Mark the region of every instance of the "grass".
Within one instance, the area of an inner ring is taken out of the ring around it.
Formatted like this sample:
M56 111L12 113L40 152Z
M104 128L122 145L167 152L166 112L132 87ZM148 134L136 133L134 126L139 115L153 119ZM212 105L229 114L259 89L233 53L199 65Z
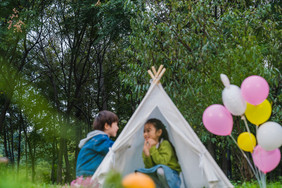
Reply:
M18 174L13 170L9 170L1 168L0 169L0 188L62 188L64 187L69 188L70 186L57 185L53 185L48 183L44 183L42 179L36 179L36 182L31 182L31 180L26 178L24 174L25 173L20 173L20 175L16 175ZM112 174L110 173L106 181L107 187L112 188L122 188L121 184L120 183L122 178L119 174L112 172ZM238 182L231 181L235 188L255 188L259 187L258 183L255 181L248 182L244 182L236 181ZM275 182L267 182L267 188L281 188L282 186L282 177L280 176L278 180Z
M258 182L254 181L250 181L252 182L232 182L232 184L233 184L235 188L258 188L259 186ZM267 182L266 185L267 188L281 188L282 186L282 181L280 180L276 181L278 182Z
M64 186L60 185L54 185L42 183L34 183L23 181L16 181L10 178L5 181L2 180L5 179L1 177L0 184L0 188L39 188L61 188ZM257 183L251 182L244 182L241 184L233 184L235 188L257 188L259 187ZM271 183L267 184L267 188L280 188L282 187L282 183L280 182L273 182L275 183ZM109 186L112 188L120 188L120 186L117 187L114 185Z

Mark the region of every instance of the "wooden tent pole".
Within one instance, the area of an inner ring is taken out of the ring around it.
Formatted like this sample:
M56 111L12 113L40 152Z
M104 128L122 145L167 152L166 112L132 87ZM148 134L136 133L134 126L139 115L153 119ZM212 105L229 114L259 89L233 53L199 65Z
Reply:
M158 76L160 73L163 67L163 65L160 65L160 66L157 73L156 73L155 77L159 77Z
M155 78L152 72L150 71L152 70L148 70L148 72L152 79L155 80Z
M163 64L162 66L161 64L157 72L154 66L152 66L152 71L150 70L148 70L148 72L151 77L153 81L153 83L154 83L158 84L161 78L166 70L167 69L163 68Z
M155 76L157 74L156 70L154 66L152 66L152 69Z
M158 77L160 77L158 79L160 80L166 70L166 68L163 68L161 72Z
M161 78L165 72L166 70L164 67L161 72L156 81L156 83L159 83Z

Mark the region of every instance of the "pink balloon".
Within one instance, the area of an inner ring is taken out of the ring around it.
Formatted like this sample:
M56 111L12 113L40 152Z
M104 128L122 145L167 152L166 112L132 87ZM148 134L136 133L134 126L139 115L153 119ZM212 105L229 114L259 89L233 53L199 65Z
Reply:
M249 103L253 105L257 105L263 102L267 97L269 93L269 86L266 80L262 77L255 75L247 77L242 83L241 86L241 92L244 99Z
M203 114L202 120L203 118L203 123L207 130L214 134L222 136L226 136L231 134L233 126L233 119L231 114L223 105L217 104L213 104L206 108Z
M274 150L270 151L267 151L263 149L260 145L257 145L254 150L252 154L252 157L255 165L264 173L270 172L271 171L277 167L279 163L281 158L281 154L279 149L278 148Z

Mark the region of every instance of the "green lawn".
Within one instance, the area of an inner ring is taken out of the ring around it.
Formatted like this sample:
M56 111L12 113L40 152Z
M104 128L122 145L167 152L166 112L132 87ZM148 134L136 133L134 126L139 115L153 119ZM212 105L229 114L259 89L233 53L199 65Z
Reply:
M59 185L55 185L38 183L34 183L21 181L17 181L10 179L6 179L6 181L2 181L4 180L1 177L0 184L0 188L61 188L65 186ZM257 188L259 184L255 183L245 182L244 183L239 185L237 184L233 184L235 188ZM267 184L267 188L280 188L282 187L282 183L280 182L274 182L276 183L271 183Z
M70 188L70 186L57 185L53 185L49 183L43 183L41 179L36 179L36 183L32 183L29 179L28 181L25 176L21 175L17 176L15 172L16 171L7 171L0 168L0 188L60 188L64 187L66 188ZM253 180L252 182L245 182L241 183L240 181L237 182L231 181L235 188L255 188L259 187L258 183L257 182ZM116 182L120 183L121 179L120 175L116 174L115 174L108 176L107 180L111 188L117 188L121 186L114 186L119 184ZM281 188L282 186L282 177L281 177L275 182L267 182L267 188Z
M259 186L260 185L256 182L245 182L241 183L233 183L234 187L237 188L258 188ZM282 186L282 182L280 181L275 182L267 183L266 186L268 188L281 188Z

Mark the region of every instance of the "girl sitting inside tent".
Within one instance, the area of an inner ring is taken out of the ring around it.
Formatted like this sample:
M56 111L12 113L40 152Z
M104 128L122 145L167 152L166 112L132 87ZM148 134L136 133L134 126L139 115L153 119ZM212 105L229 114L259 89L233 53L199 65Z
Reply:
M154 181L157 187L165 188L169 187L172 188L176 188L180 187L181 181L179 175L181 171L180 165L179 165L175 151L172 145L169 140L167 131L164 125L160 120L156 119L150 119L145 123L144 130L144 139L145 139L142 156L146 168L141 168L135 171L144 173L150 176Z

